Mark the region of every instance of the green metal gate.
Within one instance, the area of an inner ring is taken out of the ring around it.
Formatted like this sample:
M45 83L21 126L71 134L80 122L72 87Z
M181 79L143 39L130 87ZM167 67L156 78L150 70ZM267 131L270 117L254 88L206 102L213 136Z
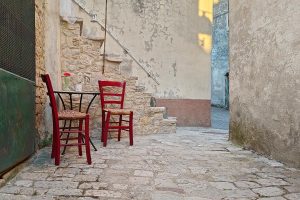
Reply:
M35 7L34 0L0 0L0 175L15 165L28 157L34 152L35 138L35 49Z

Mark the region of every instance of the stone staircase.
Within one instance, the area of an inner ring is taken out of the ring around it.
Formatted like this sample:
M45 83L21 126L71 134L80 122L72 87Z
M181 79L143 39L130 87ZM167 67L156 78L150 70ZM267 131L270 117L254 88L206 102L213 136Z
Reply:
M62 81L65 88L72 90L76 89L76 85L80 84L83 91L98 91L98 80L126 80L127 84L126 88L125 107L130 108L134 110L134 133L140 135L160 133L176 133L176 118L172 117L167 117L166 107L151 107L150 103L152 96L150 93L145 92L145 87L137 85L138 77L135 77L126 71L126 66L128 59L124 64L124 57L121 55L108 54L105 58L105 63L104 74L102 74L103 62L103 58L101 48L104 41L103 32L100 26L92 22L89 15L80 8L80 12L76 22L72 24L62 19L61 20L61 65L62 74L69 71L72 75L68 82ZM101 127L101 110L99 104L99 98L97 98L90 110L92 125L93 135L99 138L99 134Z

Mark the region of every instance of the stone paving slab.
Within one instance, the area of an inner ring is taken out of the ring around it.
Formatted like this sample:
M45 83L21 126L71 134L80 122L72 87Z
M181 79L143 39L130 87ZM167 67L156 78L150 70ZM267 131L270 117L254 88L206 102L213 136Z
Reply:
M100 147L100 141L94 141L99 148L98 152L92 151L92 165L87 165L85 157L79 157L76 148L71 149L62 157L61 166L55 166L50 158L50 148L41 149L34 157L29 165L25 168L13 179L0 189L0 200L44 200L66 200L77 199L82 200L109 199L172 200L232 200L271 199L275 200L290 199L300 199L300 170L286 167L281 163L274 161L233 145L228 140L228 134L214 129L192 128L178 128L176 135L161 134L145 136L136 136L134 146L128 146L128 137L122 138L121 143L111 139L106 148Z

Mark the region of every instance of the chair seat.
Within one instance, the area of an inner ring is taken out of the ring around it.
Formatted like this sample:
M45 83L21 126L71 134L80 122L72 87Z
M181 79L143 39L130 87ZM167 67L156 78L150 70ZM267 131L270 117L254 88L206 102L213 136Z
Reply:
M75 119L73 120L78 119L84 119L86 117L86 113L84 113L72 110L64 110L60 112L58 112L58 117L60 120Z
M104 111L109 112L113 115L131 115L129 114L133 111L129 109L104 109Z

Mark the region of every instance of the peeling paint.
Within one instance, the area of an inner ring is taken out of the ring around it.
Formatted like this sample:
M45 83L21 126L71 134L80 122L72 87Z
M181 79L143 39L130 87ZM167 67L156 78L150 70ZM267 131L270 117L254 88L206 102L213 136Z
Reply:
M145 8L144 1L142 0L133 0L132 3L133 10L136 14L140 15L144 13Z
M172 66L174 73L174 77L176 77L177 70L176 63L176 62L172 64Z
M158 1L142 0L131 0L117 1L109 2L108 26L112 33L134 56L146 69L158 79L159 85L149 79L146 73L135 64L133 66L132 75L139 77L139 84L144 84L148 92L155 93L155 97L162 98L168 98L170 94L172 98L183 97L189 99L204 99L209 100L211 96L210 86L211 82L210 61L210 53L206 53L199 45L198 33L202 33L207 35L211 35L211 23L205 16L199 17L199 1L195 0L162 0ZM120 51L116 45L112 42L107 42L107 52L116 52ZM95 0L97 9L103 8L104 4L102 0ZM99 17L103 20L103 15L99 12ZM185 84L188 80L188 84Z

